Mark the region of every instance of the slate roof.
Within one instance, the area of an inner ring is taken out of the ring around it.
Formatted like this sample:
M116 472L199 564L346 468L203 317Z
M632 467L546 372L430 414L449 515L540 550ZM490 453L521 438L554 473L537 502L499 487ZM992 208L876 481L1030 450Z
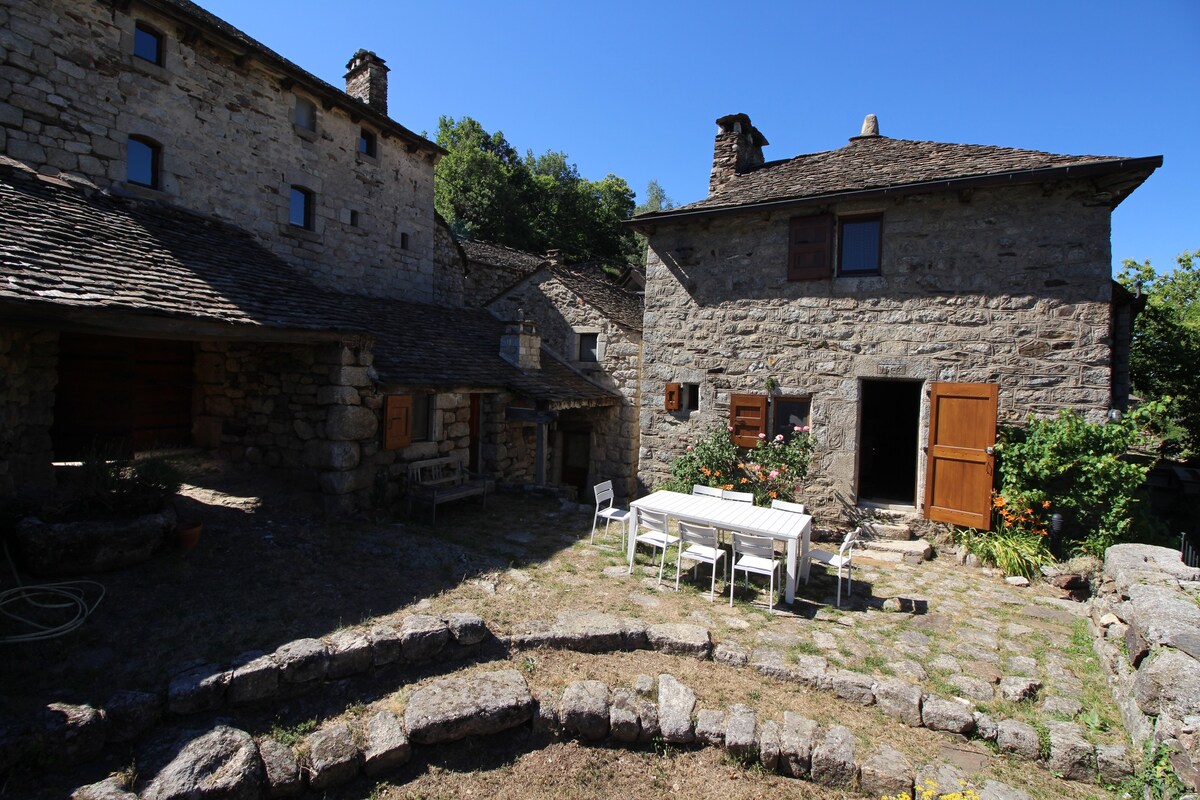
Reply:
M643 297L617 285L605 274L598 263L585 263L568 266L555 266L550 268L551 273L569 289L600 310L611 319L627 328L639 331L643 329Z
M1162 162L1161 156L1136 159L1110 156L1066 155L985 145L955 144L869 136L855 138L842 148L766 163L733 177L704 200L660 212L654 212L633 218L643 222L701 212L886 189L911 189L937 182L960 181L975 178L1019 178L1025 173L1053 170L1070 175L1072 171L1098 173L1135 169L1145 170L1145 174L1124 192L1131 191Z
M268 331L371 333L375 336L376 370L384 383L433 387L502 387L558 405L616 403L617 396L581 375L543 350L541 372L527 375L501 358L498 351L504 324L482 309L443 307L339 293L316 286L246 232L229 224L174 208L114 196L30 173L0 160L0 305L36 311L43 321L69 309L97 310L212 324L266 339Z
M518 273L522 276L529 275L546 262L546 258L505 246L484 242L463 239L459 242L470 261L489 266L497 267Z

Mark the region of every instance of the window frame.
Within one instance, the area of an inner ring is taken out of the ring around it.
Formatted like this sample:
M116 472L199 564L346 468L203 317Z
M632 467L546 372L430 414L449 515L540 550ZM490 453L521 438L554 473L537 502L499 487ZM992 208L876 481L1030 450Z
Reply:
M304 230L313 231L315 227L315 192L303 186L294 184L290 186L288 222L291 227ZM296 201L298 196L302 198L302 206L301 210L302 222L295 222Z
M137 134L127 136L126 157L126 183L154 190L161 191L162 185L161 175L162 171L162 145L149 137ZM145 148L149 155L149 181L138 180L133 174L133 150L135 145Z
M378 136L374 133L365 128L360 128L357 149L357 155L374 160L378 158Z
M310 99L298 94L293 94L294 100L292 118L293 124L296 130L312 134L315 134L317 130L317 120L318 112L316 103ZM309 110L309 118L311 125L304 124L301 120L301 116L300 111L302 107Z
M882 272L883 218L883 212L877 213L839 216L837 220L837 273L839 277L858 277L878 275ZM844 265L845 249L845 231L847 226L859 225L866 223L876 223L876 248L873 268L848 270Z
M431 392L412 392L410 433L412 444L435 441L434 422L434 417L436 410L436 394Z
M782 405L791 403L802 404L807 408L801 426L808 426L811 430L812 394L806 395L789 395L773 396L770 403L769 420L769 427L770 435L774 436L782 433L786 436L794 433L795 423L786 420L782 425L780 419Z
M165 34L153 26L141 20L137 20L134 25L132 49L132 55L142 61L158 66L164 66L165 43L166 39ZM148 40L144 36L154 43L154 58L147 58L140 50L139 44Z
M575 335L575 360L581 364L599 364L601 360L600 357L600 331L577 331ZM585 350L584 345L585 337L591 337L594 342L592 353L593 357L589 358L585 358Z

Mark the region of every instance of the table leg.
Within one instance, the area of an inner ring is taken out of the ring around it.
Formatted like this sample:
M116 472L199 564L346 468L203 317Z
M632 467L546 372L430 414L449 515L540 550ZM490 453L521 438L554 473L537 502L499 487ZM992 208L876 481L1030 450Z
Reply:
M630 512L627 518L627 543L628 541L626 554L629 567L629 574L632 574L635 548L635 538L638 527L638 510L635 508L630 508Z
M787 541L787 559L786 570L787 576L786 581L785 600L788 605L794 603L797 578L798 544L797 540L790 537Z
M804 528L802 538L802 546L800 556L800 577L807 583L809 579L811 564L810 552L812 525L811 520Z

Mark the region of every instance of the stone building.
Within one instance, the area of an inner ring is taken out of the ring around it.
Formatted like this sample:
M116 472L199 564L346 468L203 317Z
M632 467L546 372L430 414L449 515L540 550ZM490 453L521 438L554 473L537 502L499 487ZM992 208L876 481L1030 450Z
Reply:
M1113 289L1110 248L1110 212L1163 163L1161 158L1070 156L1007 148L893 139L880 135L873 115L842 148L765 163L761 149L768 141L744 113L719 118L708 196L699 202L634 218L633 225L648 236L639 475L649 485L661 480L688 442L717 424L732 426L739 445L752 446L760 433L788 432L795 423L811 423L818 451L802 497L829 516L843 503L917 510L934 519L987 528L995 424L1073 407L1095 421L1123 405L1128 384L1114 331L1128 330L1127 296Z
M490 299L484 306L502 319L529 318L537 323L544 347L579 373L620 397L620 403L600 408L579 407L556 417L551 444L550 479L553 483L576 487L580 498L589 498L592 485L611 479L619 495L635 498L639 428L637 422L641 361L642 296L616 285L595 262L566 266L557 254L550 254L540 268L520 278Z
M486 311L464 307L464 255L433 210L433 167L444 151L387 116L387 65L375 54L359 50L348 63L345 92L314 76L186 0L13 0L0 7L0 364L0 497L52 482L52 461L78 458L95 449L130 451L189 444L215 448L242 462L298 469L327 495L330 510L350 510L396 491L407 460L451 453L502 479L523 480L536 473L537 422L531 409L617 404L619 395L593 383L533 343L534 361L505 358L506 326Z

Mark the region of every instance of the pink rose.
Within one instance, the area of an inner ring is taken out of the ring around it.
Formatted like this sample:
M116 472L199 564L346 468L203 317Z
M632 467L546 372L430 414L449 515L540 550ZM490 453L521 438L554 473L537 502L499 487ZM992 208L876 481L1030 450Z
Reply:
M801 430L805 432L806 432L810 431L810 427L806 425L807 426L803 426Z
M773 470L769 473L768 477L769 479L773 479L777 478L780 474L778 470Z
M728 425L727 428L729 432L733 432L734 431L734 427L732 425Z
M802 431L803 429L799 426L795 426L793 431L798 433Z
M759 433L757 437L761 440L765 440L766 438L766 434L764 433Z
M785 437L781 434L777 434L775 438L776 443L777 442L783 442Z
M692 452L694 451L694 447L690 445L687 448L687 452Z

